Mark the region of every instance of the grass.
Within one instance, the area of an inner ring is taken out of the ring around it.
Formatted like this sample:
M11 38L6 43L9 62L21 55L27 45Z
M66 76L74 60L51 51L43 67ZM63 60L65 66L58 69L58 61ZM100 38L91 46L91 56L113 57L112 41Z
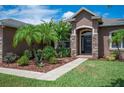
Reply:
M11 76L13 75L0 74L0 86L4 87L9 86L14 87L20 87L24 86L25 87L29 86L31 87L35 86L40 87L40 86L47 87L79 87L83 86L86 87L90 86L95 87L109 86L107 87L116 86L124 86L124 62L120 62L116 61L117 62L112 62L96 60L89 60L83 63L79 66L71 71L67 73L66 74L55 81L46 81L30 79L21 77Z

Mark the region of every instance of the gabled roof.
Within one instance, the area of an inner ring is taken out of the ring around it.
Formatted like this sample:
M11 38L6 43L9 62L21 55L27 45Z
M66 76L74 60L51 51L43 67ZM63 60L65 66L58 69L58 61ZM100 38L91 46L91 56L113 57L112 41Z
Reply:
M71 21L69 22L74 21L75 21L76 18L75 17L80 13L83 11L85 11L91 14L92 16L93 14L92 19L101 19L101 17L89 10L85 8L81 8L80 10L76 12L73 16L68 19L68 21Z
M14 19L4 19L0 20L0 25L7 26L11 27L18 28L27 24L27 23L22 22Z
M99 16L97 15L91 11L85 8L82 8L74 14L71 18L73 18L77 16L80 12L85 11L86 11L94 16Z
M85 8L82 8L77 12L69 19L67 20L71 22L76 20L76 18L75 17L80 13L83 11L86 11L92 15L93 15L92 18L93 19L98 19L98 20L100 24L99 26L101 27L114 26L119 26L124 25L124 18L119 18L111 19L107 19L101 18L101 17L96 15L96 14L89 10ZM101 25L101 23L102 23L102 24Z

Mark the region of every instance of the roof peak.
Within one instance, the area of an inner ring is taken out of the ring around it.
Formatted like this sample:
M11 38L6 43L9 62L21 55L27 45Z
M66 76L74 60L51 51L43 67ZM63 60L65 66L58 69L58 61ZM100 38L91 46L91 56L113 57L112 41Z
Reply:
M98 15L88 9L84 7L82 7L71 17L73 18L79 14L80 12L84 10L95 16L99 16Z

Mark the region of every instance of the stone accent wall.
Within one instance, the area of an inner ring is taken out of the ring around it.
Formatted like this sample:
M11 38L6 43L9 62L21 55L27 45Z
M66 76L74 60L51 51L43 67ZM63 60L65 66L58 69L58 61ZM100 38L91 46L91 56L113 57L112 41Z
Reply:
M92 54L94 59L97 59L98 57L98 23L97 19L93 19L95 20L92 20L92 25L94 29L93 31L92 42Z
M98 57L98 34L93 34L92 41L92 54L94 59L97 59Z
M92 55L94 59L97 59L98 57L98 35L97 32L96 34L97 30L94 34L92 30L93 35L92 33ZM71 55L72 57L77 56L77 50L78 52L77 48L78 50L77 45L77 34L72 34L70 40L71 44L70 42L71 46ZM78 38L79 38L79 37L78 36Z
M72 25L73 29L72 27L72 32L70 40L71 44L70 42L71 46L71 56L76 56L78 53L80 46L78 42L79 42L80 38L77 33L78 30L78 32L82 29L87 29L87 28L92 30L92 55L94 59L97 59L98 57L98 21L100 20L96 19L92 19L93 15L87 11L81 11L83 12L78 14L80 15L78 15L74 18L75 20L71 22L73 26Z
M77 51L76 42L77 44L76 39L76 35L72 34L70 40L71 44L70 42L71 46L71 56L73 57L77 55Z
M3 50L2 52L3 48L3 45L2 47L3 43L3 26L0 26L0 59L1 63L3 59L2 60L3 57L2 56L3 52L2 54Z
M92 30L93 35L92 33L92 53L93 59L97 59L98 57L98 37L97 30L94 34ZM77 48L78 50L77 45L77 34L72 34L70 40L71 44L70 42L71 46L71 55L72 57L77 56L77 50L78 52ZM78 38L79 38L79 37L78 36Z

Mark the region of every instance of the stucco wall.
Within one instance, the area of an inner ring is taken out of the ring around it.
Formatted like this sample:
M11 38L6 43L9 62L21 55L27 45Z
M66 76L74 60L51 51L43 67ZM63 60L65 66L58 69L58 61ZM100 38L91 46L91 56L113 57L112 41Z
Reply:
M109 33L112 31L120 29L124 29L124 26L115 26L111 27L100 27L98 32L99 38L99 57L103 57L109 54L112 50L110 50L109 45L109 41L110 43L109 38ZM123 53L122 55L123 57L124 60L124 51L122 51Z
M23 41L19 46L16 47L18 48L13 48L12 44L13 42L13 38L15 34L16 30L15 28L8 27L4 27L3 32L3 56L7 54L5 53L11 52L15 53L19 55L23 53L24 50L28 48L27 43L26 45Z
M8 27L4 27L3 32L3 57L7 54L5 53L12 52L18 54L16 55L21 55L24 51L25 49L29 49L29 48L26 42L24 41L19 44L15 49L12 44L13 42L13 38L15 34L15 32L18 30L16 28ZM35 45L34 44L35 48L40 48L38 49L43 48L43 45L41 44L37 45L39 44Z
M92 26L92 20L91 19L92 15L91 14L85 11L81 13L77 16L76 17L76 27L78 27L84 25L88 26Z

